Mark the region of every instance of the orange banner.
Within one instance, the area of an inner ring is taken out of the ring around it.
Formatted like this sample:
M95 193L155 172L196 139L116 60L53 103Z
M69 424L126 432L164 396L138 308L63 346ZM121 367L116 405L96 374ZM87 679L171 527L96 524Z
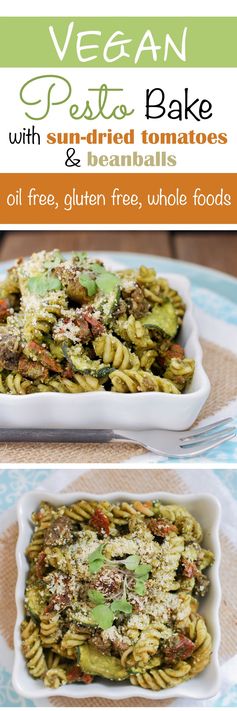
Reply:
M175 174L139 173L47 174L2 174L0 182L0 225L13 224L170 224L237 224L237 188L236 174Z

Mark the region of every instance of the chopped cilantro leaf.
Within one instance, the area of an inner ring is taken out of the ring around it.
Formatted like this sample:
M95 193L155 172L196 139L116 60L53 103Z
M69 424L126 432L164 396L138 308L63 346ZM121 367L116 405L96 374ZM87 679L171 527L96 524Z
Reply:
M88 592L88 596L91 602L95 603L95 605L102 604L104 603L104 595L99 591L95 589L90 589Z
M92 615L97 626L98 625L100 628L105 629L109 628L112 626L114 618L114 614L109 605L98 604L92 611Z
M35 276L28 279L27 285L30 292L40 296L44 296L47 292L61 290L62 286L61 282L57 277L50 274L40 274Z
M105 271L105 272L101 274L96 278L96 282L98 287L104 294L108 294L115 290L115 289L119 284L119 279L117 275L111 272Z
M131 614L132 610L132 605L124 599L119 599L121 600L116 600L112 602L111 607L112 611L115 612L123 612L126 614Z
M88 274L84 273L80 275L79 279L80 283L86 290L89 297L93 296L96 292L97 288L96 281L91 278Z

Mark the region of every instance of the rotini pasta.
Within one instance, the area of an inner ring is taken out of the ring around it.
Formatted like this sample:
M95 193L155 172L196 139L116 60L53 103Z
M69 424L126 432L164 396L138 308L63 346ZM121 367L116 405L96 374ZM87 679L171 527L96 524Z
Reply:
M31 675L36 678L44 677L47 670L46 662L41 643L39 631L38 627L34 624L32 620L22 623L21 631L23 652L25 657L28 669Z
M48 670L47 671L44 678L44 683L46 687L54 688L56 689L63 685L67 683L67 675L66 670L59 666L54 666Z
M90 632L86 629L79 631L74 625L74 628L72 627L66 632L62 640L61 645L62 653L66 650L71 657L73 655L73 651L75 650L83 644L88 640L90 636Z
M166 504L160 501L113 501L79 500L72 504L55 507L44 501L32 515L33 533L26 552L30 567L25 590L25 618L21 627L22 649L29 672L34 677L43 679L45 685L55 689L69 683L92 683L95 676L103 677L117 682L127 679L131 684L158 691L178 684L200 673L209 663L212 647L211 637L204 618L198 613L199 596L207 593L209 582L205 571L213 562L213 553L201 547L202 531L199 523L187 509L175 504Z
M194 364L193 360L185 358L181 359L176 358L172 358L169 363L169 364L165 371L164 377L173 382L181 392L192 378L194 373Z
M98 506L96 501L84 501L82 500L74 504L70 507L65 507L65 512L67 516L73 519L82 523L88 523L92 517L95 511ZM109 505L107 501L103 502L100 502L100 508L107 516L110 520L112 517L112 513Z
M61 631L59 627L59 615L54 613L45 613L41 615L40 620L40 634L41 642L43 647L51 647L58 641L61 636Z
M189 678L189 673L191 668L189 664L184 662L178 664L173 668L166 667L162 669L157 668L147 671L133 675L131 675L130 680L132 684L140 686L144 688L159 691L168 687L172 687L180 683L181 683Z
M180 392L175 385L170 380L153 375L150 371L138 370L130 369L132 370L116 370L111 373L109 377L110 377L112 384L112 390L118 392L129 392L133 393L138 392L144 392L151 391L173 393L177 394Z
M104 364L110 364L116 369L125 370L137 366L139 369L139 360L137 356L129 351L128 347L124 344L116 337L111 334L105 334L107 335L102 335L96 338L93 344L94 349L97 356L100 356Z
M28 395L38 392L49 392L73 394L103 390L111 390L123 393L136 393L150 391L178 394L182 393L190 382L194 372L195 364L193 360L186 357L183 349L177 342L185 311L185 305L180 295L152 269L142 265L138 270L110 272L101 261L91 259L84 253L76 253L66 260L58 249L50 252L42 251L34 254L28 259L19 259L9 271L5 280L0 286L0 393L12 395Z

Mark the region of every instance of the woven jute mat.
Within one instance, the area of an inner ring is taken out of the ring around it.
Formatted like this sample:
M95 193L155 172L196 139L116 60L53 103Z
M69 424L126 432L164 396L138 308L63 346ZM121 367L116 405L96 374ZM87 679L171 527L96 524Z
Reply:
M125 461L133 456L143 454L146 450L139 445L123 443L99 444L51 443L16 443L0 444L0 461L8 463L63 463L113 463ZM204 357L203 362L211 383L211 393L199 416L198 421L204 418L215 414L230 402L237 397L237 356L228 350L205 340L202 344Z
M154 491L165 490L172 493L181 494L192 493L191 479L189 484L184 483L180 475L172 470L110 470L92 470L74 480L66 490L71 491L83 491L95 494L124 490L136 494L140 492L147 493ZM221 537L222 558L221 567L222 600L220 613L221 623L221 639L220 658L222 663L237 653L237 635L233 632L236 624L237 553L237 549L222 532ZM0 537L0 631L10 649L13 649L13 633L15 621L15 602L14 598L16 578L15 548L17 536L17 526L14 522ZM142 699L136 697L118 702L114 702L109 700L92 698L79 701L59 696L51 698L50 705L58 707L65 706L169 706L169 700L159 702Z

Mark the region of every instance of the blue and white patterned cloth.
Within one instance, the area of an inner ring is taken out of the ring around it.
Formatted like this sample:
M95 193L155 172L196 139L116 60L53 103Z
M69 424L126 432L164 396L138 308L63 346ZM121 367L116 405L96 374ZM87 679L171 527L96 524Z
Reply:
M0 470L0 538L16 518L15 506L20 496L30 490L43 487L49 491L57 492L69 486L79 475L79 470L54 470L40 469L26 470L22 469L12 470ZM188 487L194 493L206 492L215 493L222 505L222 532L236 549L237 545L237 532L236 528L237 512L237 481L236 472L229 470L211 470L201 469L196 471L190 470L178 470L178 474L182 479L184 487ZM219 693L215 698L200 702L189 699L183 700L179 698L173 700L171 706L237 707L237 689L236 678L237 654L222 665L221 670L221 688ZM43 706L41 701L24 699L14 692L11 682L11 676L14 653L8 646L4 638L0 633L0 707L23 706ZM45 699L43 705L50 706L50 699ZM81 470L81 474L85 475L85 470ZM237 592L233 590L233 597Z

